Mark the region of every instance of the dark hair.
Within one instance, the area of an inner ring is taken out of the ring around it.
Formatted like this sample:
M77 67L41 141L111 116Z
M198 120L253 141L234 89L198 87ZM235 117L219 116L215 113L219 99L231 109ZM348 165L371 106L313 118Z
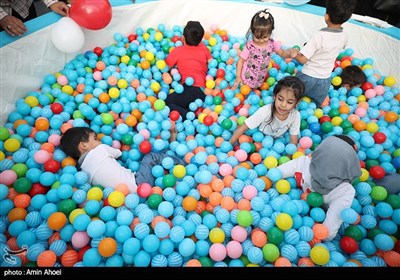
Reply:
M204 30L200 22L196 21L188 21L185 27L184 26L183 34L185 38L185 41L187 45L195 46L199 45L203 38L204 34Z
M304 84L298 77L294 76L287 76L278 81L278 82L275 86L273 92L273 96L275 97L282 89L291 90L293 93L296 99L296 101L299 101L304 95L305 88ZM271 114L269 120L266 122L269 124L272 122L276 109L274 105L276 101L273 101L271 111L272 109Z
M341 134L339 135L333 135L336 137L341 139L346 142L356 151L358 150L356 145L352 138L350 138L350 137L346 135Z
M330 0L326 1L326 14L328 14L330 19L330 22L334 24L341 24L349 20L352 14L356 4L356 0Z
M86 127L72 127L67 130L62 136L60 141L61 149L69 156L77 160L81 155L81 154L78 147L80 142L87 142L89 139L90 134L94 133L96 132L91 129Z
M267 34L271 34L274 28L274 19L272 15L269 11L269 9L259 10L251 19L250 27L247 32L246 37L253 35L253 37L260 38L264 35Z
M341 75L342 82L342 86L344 84L348 84L351 88L357 85L361 85L367 81L367 78L365 74L361 68L355 65L351 65L344 68Z

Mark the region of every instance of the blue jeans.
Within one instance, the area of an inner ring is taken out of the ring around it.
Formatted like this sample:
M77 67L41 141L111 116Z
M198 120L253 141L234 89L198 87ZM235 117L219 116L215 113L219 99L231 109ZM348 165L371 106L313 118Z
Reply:
M151 172L152 168L156 165L158 165L162 163L163 159L169 157L173 159L175 165L180 164L185 166L185 162L181 159L175 156L168 155L164 152L152 152L147 154L143 157L143 158L140 164L139 170L137 171L135 175L136 179L136 183L139 187L140 184L145 182L151 184L149 185L154 186L154 182L155 180Z
M329 89L331 84L331 80L330 77L325 79L315 78L305 74L300 71L301 72L297 72L296 77L298 77L304 83L305 89L304 95L309 97L316 103L317 107L320 107L323 102L328 95Z

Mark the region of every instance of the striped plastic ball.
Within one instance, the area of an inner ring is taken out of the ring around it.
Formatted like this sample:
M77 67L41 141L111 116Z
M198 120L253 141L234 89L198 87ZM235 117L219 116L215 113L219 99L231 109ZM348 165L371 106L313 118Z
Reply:
M167 257L161 254L156 254L158 255L153 256L151 260L151 266L154 267L167 267L168 265L168 261Z
M56 262L57 258L56 254L52 251L50 250L46 250L39 254L39 255L36 262L38 267L53 267Z
M63 240L56 240L50 244L49 250L53 251L56 255L58 257L62 255L67 249L67 243Z
M160 238L164 238L168 236L170 233L170 227L168 223L164 221L160 221L155 225L154 232L156 236Z

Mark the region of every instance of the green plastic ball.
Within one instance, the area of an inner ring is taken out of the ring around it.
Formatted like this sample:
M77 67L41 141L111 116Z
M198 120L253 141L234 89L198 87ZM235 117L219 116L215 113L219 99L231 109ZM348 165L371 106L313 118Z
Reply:
M57 207L58 211L63 213L68 216L76 207L77 206L75 202L71 199L65 199L63 200L62 200L57 203Z
M367 238L371 240L375 240L374 239L376 235L384 233L383 231L378 228L374 228L370 230L369 230L367 234Z
M277 227L273 226L275 227L270 228L267 232L267 238L268 242L274 244L278 246L280 244L281 244L284 238L284 235L282 230Z
M162 184L166 187L174 187L176 183L176 177L172 174L167 174L163 177L162 182Z
M208 212L210 211L205 210L201 212L200 216L203 218L207 215L212 213Z
M380 164L378 160L372 159L368 159L370 160L366 160L366 169L368 169L368 170L373 166L379 166Z
M355 240L359 242L363 238L363 234L361 230L358 226L354 225L349 225L345 230L345 236L348 236L354 238Z
M16 173L18 178L24 177L27 171L28 171L28 167L24 164L22 163L18 163L14 165L11 169Z
M395 194L389 194L386 199L385 202L386 202L395 210L400 208L400 196Z
M265 260L272 263L273 262L277 260L280 255L279 249L275 244L269 243L265 245L264 245L262 249L263 256Z
M225 130L229 130L232 126L233 125L232 120L231 120L227 118L228 119L224 119L221 123L222 128L227 129Z
M30 190L32 186L32 182L28 179L26 177L22 177L18 179L14 182L14 188L17 193L28 193Z
M341 126L343 130L345 130L351 128L352 128L352 124L351 122L347 120L342 120L344 121L340 124L340 128Z
M72 118L73 116L73 119L83 119L85 118L83 114L80 112L82 111L76 110L73 112Z
M308 194L306 200L309 205L313 207L320 207L323 203L323 196L320 194L316 192L312 192Z
M300 129L303 130L307 128L308 126L308 124L306 120L302 119L300 125Z
M222 103L222 99L221 96L214 96L213 100L213 104L216 105L220 105Z
M252 224L253 220L253 218L250 212L246 210L240 210L237 215L236 219L237 219L238 224L244 227L250 226Z
M203 256L198 259L202 266L203 267L213 267L213 262L209 257Z
M123 144L128 145L132 145L133 143L133 136L129 134L126 134L122 136L121 140Z
M321 129L322 129L324 133L328 133L332 131L334 126L333 125L331 122L325 122L321 125Z
M288 156L281 156L278 160L279 165L283 164L291 160L290 159Z
M163 200L161 195L154 193L148 197L147 202L148 206L153 209L157 209L159 205Z
M0 127L0 140L3 141L7 140L10 136L10 134L9 130L5 127Z
M241 255L239 258L243 263L246 267L250 262L247 257L246 255Z
M380 201L386 200L385 199L387 198L388 194L387 190L384 187L380 186L376 186L372 187L372 188L370 196L375 200Z
M328 114L331 118L335 117L336 116L340 116L340 113L338 109L331 109Z

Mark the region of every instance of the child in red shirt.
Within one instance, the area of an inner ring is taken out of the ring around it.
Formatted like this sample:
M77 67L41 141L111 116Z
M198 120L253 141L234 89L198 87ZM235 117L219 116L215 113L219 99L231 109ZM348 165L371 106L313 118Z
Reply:
M170 108L171 111L175 110L179 112L183 120L186 120L186 115L189 110L189 104L197 99L204 101L205 95L202 89L205 87L206 77L208 69L208 62L212 57L210 51L202 42L204 34L204 29L198 21L188 21L183 31L183 39L184 45L175 48L167 57L165 61L170 68L176 66L181 76L181 82L184 88L183 93L178 93L174 92L168 95L165 101ZM185 85L185 80L189 77L193 78L194 82L192 86Z

